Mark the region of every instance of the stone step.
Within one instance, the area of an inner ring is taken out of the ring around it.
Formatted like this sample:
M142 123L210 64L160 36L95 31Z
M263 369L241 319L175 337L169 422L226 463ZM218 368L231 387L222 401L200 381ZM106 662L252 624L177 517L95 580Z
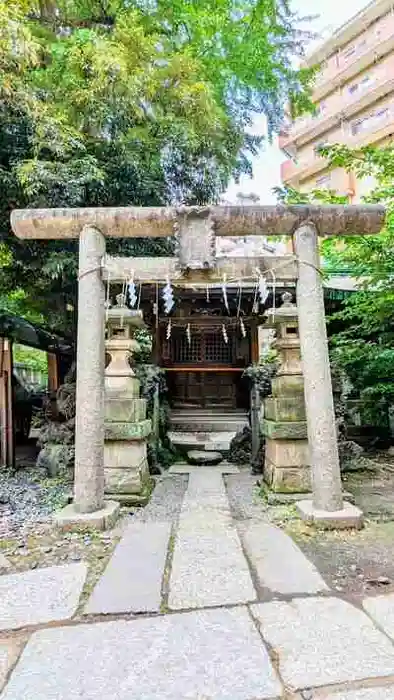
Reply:
M242 430L248 423L248 419L246 414L242 412L233 413L229 412L222 413L206 411L173 411L170 416L170 423L171 429L175 431L196 432L232 432L236 433Z
M242 430L249 423L246 421L217 421L211 422L193 421L183 422L171 420L170 423L171 429L175 431L196 432L212 433L213 432L227 432L232 431L234 434Z
M228 452L230 448L230 443L235 435L235 431L227 432L203 432L169 431L168 436L171 442L176 448L188 451L193 449L197 449L207 451L211 451Z
M199 450L192 450L187 453L187 459L190 464L194 465L209 466L218 464L223 460L223 456L220 452Z

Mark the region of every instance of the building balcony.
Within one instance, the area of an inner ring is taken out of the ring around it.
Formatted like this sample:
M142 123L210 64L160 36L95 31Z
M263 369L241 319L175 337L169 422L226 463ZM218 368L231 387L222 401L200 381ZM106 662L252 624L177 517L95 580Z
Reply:
M316 154L307 160L296 161L288 160L284 161L281 165L281 178L284 184L297 188L301 182L308 179L317 173L326 168L328 164L326 159Z
M371 75L371 82L365 90L359 90L352 94L347 94L338 99L337 104L340 108L318 116L308 115L294 124L291 130L285 132L279 140L279 145L282 150L291 153L294 149L314 140L338 126L345 120L363 110L394 90L394 59L383 69L378 69Z
M317 77L313 94L313 100L317 102L359 73L394 49L394 14L387 23L383 25L380 34L366 39L364 44L349 57L345 58L346 52L338 53L338 63L328 69L323 70Z

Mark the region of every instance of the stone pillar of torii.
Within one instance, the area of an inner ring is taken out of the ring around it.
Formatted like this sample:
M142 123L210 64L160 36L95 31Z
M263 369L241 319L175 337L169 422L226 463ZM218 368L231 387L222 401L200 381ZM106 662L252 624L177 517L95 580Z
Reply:
M383 207L371 205L353 206L324 205L320 206L293 205L289 206L220 206L198 207L135 207L31 210L15 210L11 217L13 231L19 238L47 240L79 238L79 270L74 501L55 517L62 527L94 526L104 528L111 525L117 514L119 504L104 500L104 358L105 308L104 279L122 279L127 271L134 270L139 280L170 281L184 285L192 282L217 283L225 279L251 278L255 270L265 271L275 267L276 257L227 259L215 257L215 236L293 236L294 256L283 257L283 264L277 266L279 280L297 280L297 301L302 362L303 366L308 439L310 450L313 497L298 503L299 512L305 518L323 526L360 527L363 514L354 506L343 501L327 340L322 277L319 265L318 236L345 236L376 234L383 228L385 212ZM167 237L175 234L177 238L177 256L166 258L119 258L106 265L105 238L152 237Z

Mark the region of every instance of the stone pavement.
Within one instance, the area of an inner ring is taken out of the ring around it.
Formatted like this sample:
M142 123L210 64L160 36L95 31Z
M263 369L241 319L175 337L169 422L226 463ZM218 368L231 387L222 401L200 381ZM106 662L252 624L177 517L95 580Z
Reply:
M1 700L127 700L394 700L394 594L365 599L362 609L332 593L316 569L284 532L270 523L262 505L256 518L252 507L242 516L230 506L222 472L226 467L190 468L186 491L172 485L181 478L176 470L162 480L150 505L129 520L105 570L81 612L78 602L85 582L86 565L73 564L0 577L0 674ZM180 494L177 506L166 502L166 492ZM245 485L245 474L233 472L232 478Z

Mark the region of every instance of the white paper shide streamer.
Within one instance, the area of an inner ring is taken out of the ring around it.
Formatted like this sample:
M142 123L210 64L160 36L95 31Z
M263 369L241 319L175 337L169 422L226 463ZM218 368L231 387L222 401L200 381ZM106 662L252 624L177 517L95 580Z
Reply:
M164 301L164 309L166 314L169 314L174 306L174 300L173 289L171 285L169 280L167 280L167 282L162 292L162 297Z
M244 323L242 318L240 318L240 329L242 337L245 338L247 334L246 335L246 331Z
M186 328L186 336L189 346L191 343L191 328L189 323Z
M169 319L166 331L166 338L168 341L171 337L172 329L171 319Z
M222 331L223 337L225 343L228 344L228 336L226 328L226 327L223 323L222 327Z
M269 291L266 279L261 275L259 275L258 284L258 291L260 302L263 306L267 300L269 295Z
M137 302L137 293L135 284L133 278L131 278L128 283L127 287L129 299L130 306L133 308L136 306Z
M222 289L223 297L223 301L226 309L229 314L230 312L228 300L226 282L226 275L224 275L223 278Z

